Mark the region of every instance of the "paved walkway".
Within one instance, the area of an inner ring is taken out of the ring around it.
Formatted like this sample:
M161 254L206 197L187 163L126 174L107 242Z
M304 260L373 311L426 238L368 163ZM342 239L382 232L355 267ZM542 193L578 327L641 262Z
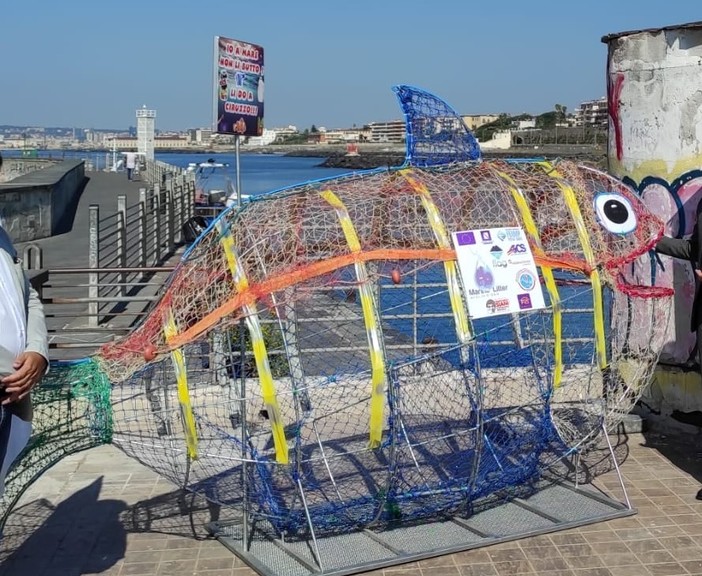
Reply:
M194 499L193 530L189 513L181 513L178 488L112 447L106 446L68 457L43 475L24 496L9 519L0 556L0 576L148 575L251 576L255 574L222 545L206 537L202 525L209 519L204 501ZM635 516L497 545L371 572L388 576L483 576L502 575L593 576L702 575L702 503L694 500L702 477L701 448L692 446L690 439L641 434L614 438L632 503L639 511ZM597 483L615 497L621 498L616 475L610 470L600 476ZM603 471L612 466L604 458L594 466Z
M40 247L43 254L43 269L87 268L89 263L89 207L96 204L99 208L99 219L106 230L103 234L109 239L101 241L100 250L107 252L107 258L114 258L114 248L108 245L111 239L116 242L114 231L118 196L125 195L128 211L139 203L139 188L149 188L148 182L137 180L129 181L124 173L88 172L86 185L78 201L73 221L67 223L65 232L48 238L36 240L31 243ZM47 325L49 329L52 359L73 359L82 357L94 351L95 347L74 347L81 344L101 343L112 339L114 330L128 326L146 305L146 301L135 301L127 304L123 315L112 316L107 325L93 331L88 330L87 304L83 302L45 305ZM88 273L76 274L51 274L48 285L44 290L43 298L59 300L69 298L84 298L88 296ZM147 297L154 293L163 282L166 274L156 274L141 290L137 296ZM18 251L22 253L26 244L18 244ZM162 265L175 263L176 258Z
M144 182L127 180L125 173L95 172L86 172L88 180L83 192L80 197L73 222L69 223L70 229L63 233L47 238L36 240L31 243L40 246L44 254L44 267L55 268L78 267L86 267L88 263L88 257L89 205L98 205L100 209L100 218L103 219L117 212L117 196L123 194L127 196L127 205L137 204L139 200L139 188L148 187L148 183Z

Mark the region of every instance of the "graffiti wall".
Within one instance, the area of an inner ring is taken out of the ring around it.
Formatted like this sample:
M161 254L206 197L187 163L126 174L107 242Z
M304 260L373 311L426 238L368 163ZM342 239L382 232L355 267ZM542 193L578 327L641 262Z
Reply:
M667 236L688 237L694 228L697 204L702 198L702 70L702 23L616 34L602 38L608 46L607 78L609 122L609 171L635 188L649 207L665 221ZM690 316L695 287L694 273L688 263L661 256L652 268L659 282L677 289L667 333L667 343L662 354L662 362L685 365L695 360L695 336L690 331Z

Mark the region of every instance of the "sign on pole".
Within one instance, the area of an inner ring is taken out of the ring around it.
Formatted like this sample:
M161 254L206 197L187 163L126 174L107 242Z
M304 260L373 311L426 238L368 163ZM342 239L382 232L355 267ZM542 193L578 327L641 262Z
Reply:
M517 227L507 227L471 230L453 233L453 241L470 314L473 319L545 308L545 304L536 266L528 243L522 229Z
M219 134L228 134L246 136L260 136L263 132L264 88L264 71L263 48L257 45L220 36L215 38L215 69L214 88L215 132Z

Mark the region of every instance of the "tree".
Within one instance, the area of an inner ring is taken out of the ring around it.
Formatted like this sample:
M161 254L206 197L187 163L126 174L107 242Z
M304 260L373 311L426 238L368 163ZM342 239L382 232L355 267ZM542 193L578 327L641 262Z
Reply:
M561 121L565 120L566 116L567 107L560 104L555 104L554 109L555 107L556 119L557 121Z
M318 131L318 130L314 124L313 124L310 129L310 133L317 133Z

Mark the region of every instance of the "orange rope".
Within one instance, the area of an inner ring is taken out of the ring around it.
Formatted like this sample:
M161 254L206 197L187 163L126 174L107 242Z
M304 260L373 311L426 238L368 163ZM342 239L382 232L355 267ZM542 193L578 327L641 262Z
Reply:
M259 297L282 290L302 281L321 276L337 269L357 263L378 260L426 260L443 261L456 259L456 251L448 249L378 249L365 252L350 253L307 265L290 272L279 275L250 286L242 292L238 293L185 330L169 340L169 349L177 348L193 340L219 322L222 318L231 314L246 304L253 304ZM555 268L562 268L590 273L584 263L577 260L554 260L543 254L535 253L534 257L537 265L548 265Z

